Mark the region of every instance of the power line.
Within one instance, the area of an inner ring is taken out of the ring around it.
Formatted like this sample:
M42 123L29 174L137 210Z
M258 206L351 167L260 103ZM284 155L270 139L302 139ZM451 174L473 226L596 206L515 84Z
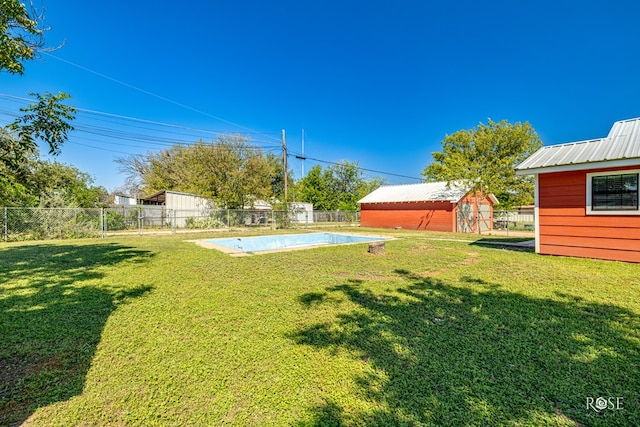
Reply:
M194 128L175 124L161 122L118 114L74 107L77 112L85 114L90 117L77 117L74 126L75 132L80 135L83 141L92 141L101 144L134 148L150 149L154 146L159 147L186 146L190 145L194 142L185 143L184 137L202 140L202 134L207 134L221 136L233 134L227 131L218 131ZM254 140L249 136L248 140L253 144L247 144L247 148L262 150L269 152L281 152L283 148L272 141ZM422 181L422 178L354 166L362 171L418 181ZM309 160L332 165L340 165L341 163L311 157L289 150L287 157L293 156L301 160ZM107 127L81 121L83 118L102 122L110 123L121 127L139 129L146 133L132 132L127 130ZM82 143L70 138L70 143L94 149L129 155L130 153ZM0 94L0 97L14 101L21 101L34 102L32 99L5 94ZM0 113L13 118L20 117L12 111L0 109ZM137 142L148 146L134 145L121 142L124 141ZM97 140L85 135L99 136L107 139ZM187 132L178 132L162 129L163 127ZM139 126L127 122L142 124L148 126ZM260 135L266 135L265 133L254 131L253 132ZM124 120L123 124L113 120ZM256 145L252 143L261 143L266 145ZM152 132L157 135L151 135L147 132ZM160 127L154 130L153 126ZM91 116L97 116L93 120Z
M88 109L72 106L77 111L99 116L103 116L111 118L120 119L152 125L161 126L178 129L211 134L216 135L223 135L233 133L235 133L227 130L215 130L194 128L176 124L154 121L146 119L107 112ZM0 97L14 101L34 102L35 100L28 98L5 94L0 94ZM255 134L269 136L269 133L254 131L249 132L243 132L243 134ZM5 114L16 117L19 117L14 113L5 110ZM279 139L273 137L269 137L274 141L279 141ZM132 125L126 125L129 126L136 127Z
M424 180L421 178L388 172L365 168L358 166L354 166L359 170L366 172L374 173L379 174L418 181L422 182ZM310 160L322 163L334 165L340 165L340 162L336 162L314 158L313 157L305 156L304 152L301 154L291 150L289 150L292 155L296 158L303 161L306 160ZM308 134L305 130L304 136L307 141L310 139Z
M69 143L73 145L77 145L86 147L103 151L111 152L120 154L124 154L128 155L133 153L130 153L114 150L109 149L101 147L98 147L87 144L81 143L74 141L69 141Z
M357 169L368 172L404 178L420 181L424 179L415 177L404 175L387 172L381 171L355 166ZM310 160L322 163L334 165L339 165L343 164L339 162L334 162L296 154L292 153L292 154L296 159L305 160Z
M89 140L103 144L122 145L132 148L150 149L154 147L168 147L176 145L188 145L197 141L202 141L206 139L203 134L222 136L235 135L228 131L214 131L155 121L117 114L74 107L78 113L73 123L74 131L70 136L69 140ZM246 139L248 148L272 151L276 146L273 141L259 140L243 135ZM5 94L0 94L0 97L15 102L34 102L32 99ZM0 113L11 119L21 117L13 112L0 107ZM120 141L129 141L141 143L149 146L124 144ZM86 135L100 136L105 139L98 141ZM104 126L93 123L95 121L108 124ZM184 132L175 132L176 129ZM91 148L97 147L86 145Z
M242 125L211 114L160 95L122 81L73 62L59 57L48 52L41 52L45 55L88 72L108 80L164 101L170 103L213 119L218 120L236 127L256 133L262 133ZM266 136L277 141L280 139L271 137L267 134L263 134Z

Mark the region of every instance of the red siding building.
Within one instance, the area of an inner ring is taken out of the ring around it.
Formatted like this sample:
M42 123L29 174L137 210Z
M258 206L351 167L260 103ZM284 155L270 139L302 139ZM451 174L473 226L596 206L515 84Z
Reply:
M640 119L615 122L607 138L543 147L515 169L519 175L530 174L535 176L536 253L543 254L582 257L635 262L640 262L640 219L639 196L640 154Z
M360 221L362 227L396 228L450 232L474 232L491 230L493 222L493 205L497 202L492 195L474 197L472 191L442 182L408 185L382 186L359 201L361 206Z

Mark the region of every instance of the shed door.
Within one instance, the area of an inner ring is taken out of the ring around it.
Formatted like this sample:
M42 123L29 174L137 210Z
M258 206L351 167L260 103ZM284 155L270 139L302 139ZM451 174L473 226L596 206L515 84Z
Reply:
M473 204L467 203L461 203L458 205L457 218L457 231L460 232L472 233L474 230L474 208Z
M478 219L478 223L480 228L480 232L487 231L491 230L491 206L487 204L480 204L479 206Z

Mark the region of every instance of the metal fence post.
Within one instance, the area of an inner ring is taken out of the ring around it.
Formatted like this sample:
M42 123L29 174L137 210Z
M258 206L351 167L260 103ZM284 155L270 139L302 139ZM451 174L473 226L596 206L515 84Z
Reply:
M174 235L177 231L176 218L177 220L177 213L175 209L173 209L173 217L172 228L172 232Z
M106 220L105 215L104 208L100 208L99 224L100 224L101 237L104 238L106 234Z
M6 243L8 240L8 214L7 207L5 207L4 210L4 239Z
M139 235L142 235L143 233L143 224L142 226L143 218L143 209L138 209L138 225Z

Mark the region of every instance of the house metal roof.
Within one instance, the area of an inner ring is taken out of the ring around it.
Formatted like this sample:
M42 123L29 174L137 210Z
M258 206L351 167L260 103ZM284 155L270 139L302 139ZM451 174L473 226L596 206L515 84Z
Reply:
M615 122L606 138L546 146L541 148L522 163L516 167L517 174L532 174L540 172L546 172L596 168L604 166L620 166L640 164L640 118Z
M438 201L442 201L457 202L465 196L469 190L460 188L452 184L448 187L447 182L436 182L432 183L428 183L401 185L397 185L381 186L357 202L360 203L388 203L411 202Z

